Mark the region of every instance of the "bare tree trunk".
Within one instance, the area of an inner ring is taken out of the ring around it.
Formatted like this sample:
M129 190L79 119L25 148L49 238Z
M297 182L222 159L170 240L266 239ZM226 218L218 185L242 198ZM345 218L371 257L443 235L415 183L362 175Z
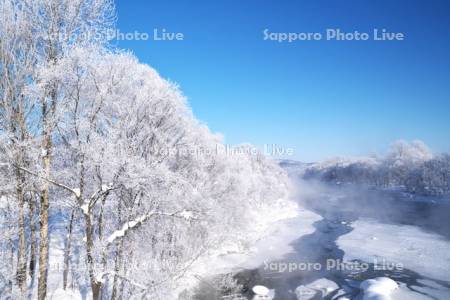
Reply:
M70 265L71 247L72 241L72 237L73 223L75 210L72 210L69 224L68 229L66 245L65 253L64 257L64 261L63 282L63 289L66 290L67 286L68 276Z
M24 190L25 186L25 179L23 174L20 169L16 168L15 170L16 192L18 211L18 238L17 261L16 280L21 292L21 296L24 300L26 298L27 278L27 255L25 224L25 194ZM26 128L24 120L23 109L22 104L23 98L15 98L16 103L13 107L13 120L11 120L10 129L14 136L12 142L16 152L14 159L14 164L21 166L24 164L24 151L23 146L19 143L25 141L26 135Z
M99 218L98 221L98 237L101 241L102 238L103 230L103 210L106 199L106 196L102 198L102 199ZM102 256L102 262L103 270L105 270L107 266L107 252L105 251L103 251ZM102 286L100 291L100 295L103 294L103 286Z
M42 186L40 202L40 234L39 257L39 267L38 290L38 300L45 300L47 295L48 256L49 254L49 188L50 188L48 180L44 180ZM52 130L51 117L55 115L57 102L57 84L56 83L51 88L49 93L50 99L50 104L48 105L45 98L42 101L42 121L43 125L42 136L42 152L43 158L42 160L44 172L44 178L51 178L51 153L53 148L52 137ZM53 55L51 55L49 61L53 61L56 62Z
M116 275L120 272L122 263L123 249L123 241L119 241L118 247L116 251L114 277L112 293L111 300L113 300L120 299L120 295L119 282L120 278Z
M95 282L91 284L92 286L92 292L93 300L100 300L101 298L101 294L102 284L99 282Z
M18 202L19 215L18 216L18 232L19 238L17 260L18 258L16 277L18 285L21 291L22 298L25 298L26 292L27 275L26 270L26 252L25 229L24 204L24 193L23 189L24 183L24 179L20 171L18 169L16 172L16 179L17 181L16 186L16 190Z
M48 265L49 243L49 183L46 181L44 181L41 193L40 202L40 234L39 257L39 267L38 290L38 300L45 300L47 293L47 283ZM51 138L47 132L44 137L44 141L43 150L44 153L43 162L45 173L45 178L50 178L50 160Z
M120 294L118 286L119 282L119 278L117 275L120 271L122 262L123 248L123 240L121 240L118 246L117 245L115 260L115 268L112 292L111 300L115 300L120 298ZM119 201L118 206L118 219L120 225L122 222L121 204Z
M30 252L29 273L29 274L33 282L36 263L36 248L37 244L36 237L36 226L34 218L35 216L35 209L34 194L30 194L29 205L29 209L30 231L30 237L31 241Z
M100 211L98 219L98 236L100 240L102 239L103 231L103 215L104 207L106 200L106 196L102 198L101 204Z
M118 299L118 286L117 288L118 282L118 278L117 273L120 269L118 255L119 254L118 251L117 251L115 259L115 272L113 282L113 286L112 291L111 300L115 300Z
M93 237L93 233L94 229L92 224L91 215L90 211L84 214L85 223L86 237L86 245L87 257L88 269L90 281L92 292L93 300L99 300L101 296L102 283L98 281L95 275L94 269L93 248L94 244Z
M14 244L11 238L9 238L9 242L10 260L10 264L11 268L13 268L14 262ZM7 294L11 294L12 292L13 285L13 281L11 279L8 281L7 288Z

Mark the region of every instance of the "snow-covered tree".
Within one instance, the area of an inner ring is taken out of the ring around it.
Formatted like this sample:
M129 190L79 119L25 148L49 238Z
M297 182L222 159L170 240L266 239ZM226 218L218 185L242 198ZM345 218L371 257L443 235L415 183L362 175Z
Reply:
M232 155L225 151L220 139L194 118L177 86L163 79L152 68L141 64L130 54L110 52L101 47L75 48L67 57L39 72L39 82L30 92L39 95L49 83L58 80L61 94L65 95L64 110L56 126L58 133L54 150L54 173L59 180L51 182L58 190L66 192L67 206L75 209L81 217L85 244L87 272L94 300L100 298L102 293L117 297L138 292L145 296L168 292L159 285L170 285L205 251L227 240L248 241L248 228L259 213L281 206L289 196L287 178L277 165L258 155L248 146L236 147ZM147 259L148 264L138 264Z
M69 286L90 291L92 298L128 299L133 295L150 299L166 299L174 296L171 290L195 262L209 250L219 248L225 243L232 243L238 247L246 247L255 231L266 224L260 220L286 208L289 189L287 177L276 164L259 154L250 145L234 147L231 152L222 143L221 138L195 119L182 94L175 84L161 78L155 70L141 63L131 54L109 49L106 44L106 35L114 20L112 1L106 0L0 0L1 25L0 64L2 75L0 82L0 173L2 244L0 283L9 297L14 297L16 284L24 298L26 290L26 263L30 262L30 275L34 269L36 219L39 218L39 271L37 297L42 300L47 298L47 277L49 265L49 250L59 239L49 243L49 217L59 221L58 227L66 227L63 239L63 269L59 277L64 290ZM4 268L14 270L18 275L13 277ZM25 244L27 235L31 237L29 246ZM6 178L14 178L14 182L3 182ZM3 230L8 222L14 225ZM29 290L32 298L36 291Z
M36 123L32 134L40 138L43 178L51 178L53 138L53 131L58 118L59 103L61 98L57 81L49 83L44 94L37 98L25 96L24 87L26 83L36 82L35 72L37 68L55 64L58 60L63 58L73 45L103 44L106 39L107 32L113 20L113 3L108 0L19 0L1 0L0 5L1 20L0 29L1 42L0 42L2 77L2 104L0 108L2 116L0 122L9 126L9 133L3 130L3 134L8 134L15 150L24 149L21 145L14 145L19 142L23 143L30 131L25 131L30 123ZM45 299L47 287L48 244L48 218L50 185L44 179L40 187L40 216L39 273L39 299ZM24 234L24 194L23 190L24 180L23 170L16 167L17 195L19 211L19 236L20 234L18 282L24 292L26 281L26 272L24 254L25 243ZM24 154L16 150L15 165L24 165Z
M450 171L448 154L434 155L428 147L421 141L414 141L410 143L403 141L399 141L392 144L390 150L386 156L374 159L365 159L349 160L344 163L340 160L336 161L316 164L309 166L302 176L306 179L319 179L328 182L362 184L381 187L385 188L390 187L403 188L405 191L425 195L442 195L450 193Z

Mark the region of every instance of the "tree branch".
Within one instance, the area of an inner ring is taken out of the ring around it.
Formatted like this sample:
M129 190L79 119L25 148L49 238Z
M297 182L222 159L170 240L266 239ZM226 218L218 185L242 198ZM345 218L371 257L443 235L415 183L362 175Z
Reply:
M147 221L154 216L165 216L170 217L181 218L187 220L187 221L192 220L198 220L194 216L194 211L183 210L172 213L168 213L160 212L153 211L136 218L132 221L129 221L124 224L120 230L117 230L108 237L106 247L110 246L116 242L124 238L130 230L136 229L143 225Z
M54 185L64 189L70 192L76 196L78 198L81 196L79 191L76 189L74 189L56 181L52 179L47 178L37 173L20 166L15 165L17 166L15 167L31 175L35 176L48 182Z

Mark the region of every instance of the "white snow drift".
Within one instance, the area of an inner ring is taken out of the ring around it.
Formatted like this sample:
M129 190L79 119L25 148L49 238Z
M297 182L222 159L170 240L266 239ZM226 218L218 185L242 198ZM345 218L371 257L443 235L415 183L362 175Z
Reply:
M391 279L386 277L377 277L379 278L365 280L361 283L360 287L363 291L363 300L391 300L391 294L394 290L399 289L397 283Z

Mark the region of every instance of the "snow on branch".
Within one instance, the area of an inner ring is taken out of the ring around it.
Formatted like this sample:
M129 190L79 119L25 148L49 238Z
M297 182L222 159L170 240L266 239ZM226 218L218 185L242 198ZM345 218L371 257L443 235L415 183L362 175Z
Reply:
M131 221L126 222L121 229L117 230L110 235L107 240L107 247L126 236L128 232L139 227L152 217L155 216L163 216L179 218L183 219L187 221L196 220L195 213L194 211L187 210L177 211L179 212L169 213L159 212L153 211L138 217Z
M96 191L88 198L84 200L81 206L81 209L85 215L89 215L90 211L91 211L92 207L94 207L98 200L102 197L106 197L109 193L111 191L115 188L113 187L111 183L110 185L103 185L101 186L101 190Z

